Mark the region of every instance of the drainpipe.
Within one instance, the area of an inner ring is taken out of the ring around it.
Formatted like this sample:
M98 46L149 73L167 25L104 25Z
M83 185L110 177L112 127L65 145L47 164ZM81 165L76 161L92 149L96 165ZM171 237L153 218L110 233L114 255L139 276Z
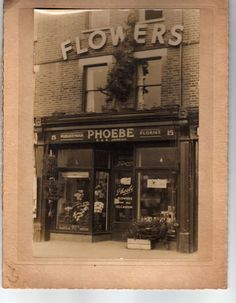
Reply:
M182 108L183 104L183 39L182 42L180 45L179 51L180 55L179 53L180 59L180 90L179 94L180 100L180 105ZM181 12L181 22L183 26L183 9Z

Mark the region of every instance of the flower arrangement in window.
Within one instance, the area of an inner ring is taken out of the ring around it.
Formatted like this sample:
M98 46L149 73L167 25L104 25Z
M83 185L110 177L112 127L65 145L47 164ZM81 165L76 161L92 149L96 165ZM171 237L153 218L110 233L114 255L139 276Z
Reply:
M105 197L104 190L102 184L98 184L95 188L95 193L94 191L95 198L94 209L94 213L96 213L101 214L103 211L104 207L104 203L101 201L103 201Z
M64 219L65 222L71 224L79 224L83 222L84 220L87 221L87 219L86 219L89 214L89 202L87 201L83 201L84 197L84 191L81 189L80 189L76 191L74 195L75 200L71 203L65 204L64 209L65 210Z

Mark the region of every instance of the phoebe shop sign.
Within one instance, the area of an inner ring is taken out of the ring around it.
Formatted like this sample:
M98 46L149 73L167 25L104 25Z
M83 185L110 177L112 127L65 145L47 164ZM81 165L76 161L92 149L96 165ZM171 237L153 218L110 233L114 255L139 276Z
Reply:
M135 127L113 128L85 129L73 131L68 131L49 133L48 138L49 142L53 143L72 142L79 142L83 143L92 142L107 142L130 141L136 141L159 140L172 140L176 139L176 131L174 126L165 126L157 127Z
M108 38L108 34L110 34L111 42L113 46L118 46L120 42L124 40L125 36L125 32L122 26L117 26L116 28L112 27L104 29L95 29L90 31L86 31L87 33L89 32L87 44L87 47L82 48L81 43L80 36L75 36L74 42L69 39L61 43L61 48L63 59L67 61L68 57L67 54L72 51L76 51L77 55L88 53L89 49L98 50L102 48L106 45ZM153 27L151 35L151 44L155 45L158 43L161 45L167 44L171 46L178 46L182 41L182 33L184 29L183 25L173 25L168 31L164 24L156 23ZM145 44L147 35L148 25L141 23L136 23L134 30L134 38L137 44ZM109 29L109 31L106 30Z

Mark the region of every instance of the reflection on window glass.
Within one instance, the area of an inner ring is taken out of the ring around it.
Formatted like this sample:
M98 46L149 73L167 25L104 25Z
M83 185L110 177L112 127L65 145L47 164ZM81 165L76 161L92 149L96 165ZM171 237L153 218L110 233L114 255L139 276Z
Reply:
M60 149L58 152L58 167L74 167L83 168L92 167L92 150L90 149Z
M137 70L137 89L138 105L138 109L149 109L160 106L161 96L161 59L156 59L154 60L143 60L138 63Z
M86 111L89 112L102 112L106 102L105 103L106 98L105 94L102 93L98 90L105 87L107 79L107 73L108 69L107 65L98 65L100 66L95 66L87 67L86 72Z
M108 213L108 191L109 175L107 172L97 171L96 174L95 186L94 197L94 231L96 232L103 231L107 231L108 225L107 217Z
M114 195L114 203L115 221L118 222L128 222L132 220L133 216L133 192L134 188L133 187L132 172L120 171L115 173Z
M163 217L167 218L170 223L175 220L176 194L175 182L175 178L173 175L160 173L156 172L150 172L139 172L138 175L138 219L142 221L152 221L158 218Z
M90 198L89 193L90 183L89 172L63 172L59 174L60 183L64 183L64 193L63 197L58 200L57 211L57 229L77 232L80 231L89 231L90 211L89 213L90 205Z

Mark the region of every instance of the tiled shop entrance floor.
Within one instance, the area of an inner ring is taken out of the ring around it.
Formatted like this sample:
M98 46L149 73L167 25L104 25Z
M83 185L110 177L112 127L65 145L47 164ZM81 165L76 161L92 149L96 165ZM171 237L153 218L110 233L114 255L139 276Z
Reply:
M54 258L86 258L84 259L93 258L105 258L118 259L122 258L127 259L154 259L158 258L163 259L182 259L193 260L197 259L197 253L185 254L187 253L181 253L174 250L169 250L162 248L157 248L150 250L140 250L126 249L126 242L112 241L103 241L94 243L65 241L51 240L52 241L40 242L33 242L33 256L45 258L45 257Z

